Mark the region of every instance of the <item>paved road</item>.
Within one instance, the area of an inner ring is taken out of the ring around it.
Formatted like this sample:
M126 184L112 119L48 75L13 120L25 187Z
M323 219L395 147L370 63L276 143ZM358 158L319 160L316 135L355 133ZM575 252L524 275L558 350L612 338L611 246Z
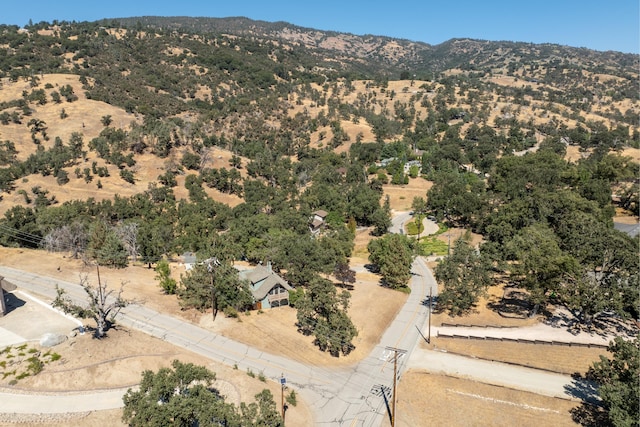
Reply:
M399 359L398 372L404 371L409 354L415 347L425 323L428 311L423 302L430 288L436 289L435 282L423 259L418 258L413 265L412 292L400 313L369 356L352 368L331 369L304 365L280 356L265 353L211 332L189 323L139 305L131 305L122 310L117 320L120 324L137 329L214 360L243 370L250 369L276 381L284 374L288 384L292 385L310 405L315 415L314 425L349 426L379 426L387 412L384 399L381 390L390 391L393 379L393 364L387 347L397 347L408 351L407 355ZM55 298L55 284L65 289L69 297L79 302L84 302L84 292L80 286L7 267L0 267L0 274L21 288L40 295L49 300ZM52 403L46 406L53 412L68 412L68 406ZM35 405L34 397L30 395L28 406L43 412L42 405ZM76 411L85 411L89 408L76 405ZM90 406L95 399L85 400Z
M631 238L636 237L639 233L640 235L640 224L636 223L634 224L620 223L614 222L614 228L629 235Z
M416 258L412 268L410 284L412 291L402 309L369 356L353 367L334 369L304 365L281 356L266 353L216 334L189 323L139 305L132 305L125 308L117 319L119 323L137 329L214 360L243 370L250 369L276 381L284 374L288 384L292 385L309 404L314 414L314 425L323 426L378 427L388 415L385 400L389 398L393 382L393 352L387 348L398 348L407 352L397 358L399 378L408 367L408 362L425 330L428 313L428 308L425 301L431 289L435 297L437 289L436 283L423 258ZM46 299L52 300L55 296L55 284L63 287L71 298L83 303L85 294L80 286L6 267L0 267L0 274L19 287L41 295ZM504 365L494 365L490 370L480 362L465 358L463 363L451 355L440 355L422 350L416 353L412 367L435 369L441 364L443 372L455 374L462 369L458 364L468 366L477 379L488 378ZM71 407L78 411L101 409L93 406L100 398L77 400L75 396L71 398L77 405L68 405L51 400L51 396L28 396L22 403L33 411L69 412ZM391 231L397 232L402 223L411 217L408 213L401 213L395 217ZM105 394L105 400L121 406L122 402ZM565 378L549 383L556 389ZM18 405L19 394L12 397L12 405ZM108 392L116 396L124 390Z
M583 397L578 395L578 389L586 390L584 387L576 387L577 383L569 376L536 369L477 359L436 351L419 349L409 361L409 368L422 370L436 374L444 374L479 381L483 383L507 387L513 389L527 391L546 396L568 399Z
M119 408L123 406L122 396L126 393L127 389L111 389L111 390L88 392L60 393L43 395L41 394L23 394L4 392L0 392L1 412L11 414L59 414L114 409Z

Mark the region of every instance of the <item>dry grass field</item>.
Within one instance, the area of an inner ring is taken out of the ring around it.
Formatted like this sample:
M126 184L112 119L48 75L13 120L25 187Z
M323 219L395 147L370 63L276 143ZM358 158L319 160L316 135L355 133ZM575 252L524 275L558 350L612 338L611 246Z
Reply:
M537 427L576 426L568 412L579 404L577 402L552 398L535 394L447 376L435 375L414 371L410 371L402 376L397 392L398 396L396 426L403 427L428 426L465 427L485 426L500 427ZM384 422L385 427L390 424Z
M280 393L280 384L270 380L263 382L256 378L250 377L247 373L222 364L213 363L208 359L135 330L119 329L110 331L107 340L94 340L90 334L79 335L51 349L62 357L58 360L46 365L45 369L37 375L20 380L16 386L8 386L9 377L0 381L0 388L18 389L23 391L56 392L131 387L139 383L143 370L156 371L161 368L170 366L172 360L177 359L183 362L204 366L216 373L216 381L214 385L228 401L237 405L242 401L247 402L253 401L255 395L265 388L270 390L276 401ZM82 413L63 422L47 423L47 425L64 426L124 426L121 420L122 410L95 411L89 414ZM287 411L287 419L292 425L311 426L312 416L305 402L298 398L298 404ZM0 425L13 425L1 421ZM38 344L33 344L34 348L39 348Z
M350 315L359 332L355 342L356 349L346 357L334 358L317 350L308 338L295 331L295 310L286 307L242 316L236 320L219 316L213 323L210 313L181 310L176 298L162 294L154 278L155 273L144 265L133 265L123 270L101 270L102 278L115 287L125 282L125 297L138 299L151 308L180 317L210 330L267 351L280 354L313 365L347 366L361 360L377 343L381 334L405 301L406 295L377 286L379 277L359 269L351 298ZM49 366L37 376L20 382L20 387L32 390L92 389L136 384L143 369L157 369L175 358L204 365L218 373L219 387L230 400L249 400L261 388L278 386L261 382L231 368L213 364L208 360L135 331L117 330L106 340L97 342L82 336L55 348L62 356L58 364ZM411 371L404 374L399 385L398 426L514 426L574 425L568 412L576 403L488 385L466 380ZM111 198L116 194L125 197L141 192L173 163L180 162L179 153L161 161L149 154L136 156L136 184L128 184L120 178L116 167L107 164L111 177L102 180L102 189L97 188L97 179L88 184L72 175L75 167L89 167L93 161L105 164L90 151L86 161L67 170L72 181L63 186L56 185L55 178L31 175L16 182L16 191L1 196L0 215L24 201L18 190L29 192L36 186L49 190L58 202L93 197L98 200ZM126 129L132 121L142 123L141 118L104 103L86 99L77 75L42 75L40 89L47 83L53 86L47 93L70 84L78 98L76 102L35 106L33 116L46 122L51 140L41 142L48 149L57 135L66 143L73 132L82 132L85 145L103 129L101 117L111 115L114 126ZM566 373L583 372L603 351L594 349L537 347L520 344L459 341L442 338L433 340L431 346L465 355L526 365ZM40 251L0 248L0 263L76 283L82 273L95 282L95 273L76 260ZM453 323L472 325L528 326L540 319L503 318L487 306L502 298L502 288L493 287L471 315L454 319L442 314L434 316L434 324ZM355 90L344 98L355 103L359 94L372 95L378 100L378 108L390 108L396 100L406 104L425 82L393 81L384 90L368 87L366 82L353 82ZM404 186L384 185L384 195L389 196L392 212L409 211L414 197L424 197L433 183L417 177ZM0 125L0 141L12 140L20 150L19 159L24 159L36 149L27 125ZM366 122L341 121L341 126L350 139L337 148L336 152L346 152L359 134L366 143L376 139ZM57 425L120 426L120 411L103 411ZM353 267L361 267L368 262L367 244L371 238L368 228L357 231L352 261ZM13 83L3 78L0 102L20 99L23 90L31 89L24 80ZM305 426L312 424L308 408L302 402L287 414L288 425ZM208 167L229 168L230 152L217 148L210 150ZM327 109L304 99L299 106L290 99L292 116L306 109L312 117ZM205 188L208 194L217 201L235 206L243 199ZM542 120L543 109L513 111L521 119ZM311 146L320 147L333 137L329 129L322 139L319 130L311 136ZM510 106L496 99L492 108L490 122ZM177 199L188 197L183 176L178 176ZM454 241L466 230L453 229L437 238ZM567 158L575 162L582 155L576 147L568 147ZM177 280L185 269L176 260L171 266ZM640 150L629 149L622 153L640 161ZM494 82L507 86L521 84L509 78ZM59 119L62 107L69 116L63 120ZM417 115L424 119L425 110L419 109ZM482 236L471 235L476 245Z

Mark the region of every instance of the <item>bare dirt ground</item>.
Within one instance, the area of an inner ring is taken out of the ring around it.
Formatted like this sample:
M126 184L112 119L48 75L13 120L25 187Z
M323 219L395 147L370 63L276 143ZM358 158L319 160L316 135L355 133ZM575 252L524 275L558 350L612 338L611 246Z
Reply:
M12 123L0 126L0 141L8 140L14 142L18 151L18 160L24 161L39 147L32 142L27 122L32 118L44 121L50 138L47 142L39 135L40 145L45 148L53 147L55 137L60 137L65 145L74 131L82 135L87 157L78 164L63 169L68 173L70 181L64 185L58 185L54 176L31 175L15 182L15 191L3 194L0 206L0 215L15 205L24 205L24 197L17 192L23 190L30 194L32 188L37 186L50 191L49 196L54 196L59 203L71 200L85 200L92 196L95 200L111 199L116 195L127 197L147 190L149 183L154 182L172 165L179 165L181 152L159 161L158 157L148 153L136 156L136 164L133 168L136 182L132 185L120 178L118 166L108 164L102 159L98 158L95 152L87 149L89 142L103 131L102 117L111 116L112 127L127 129L132 122L140 124L142 120L139 116L126 112L122 109L103 102L87 99L78 76L70 74L48 74L41 76L40 83L35 89L41 89L50 84L51 89L45 89L48 101L45 105L31 105L34 111L29 118L25 117L22 124ZM30 83L20 80L12 83L8 78L0 79L0 103L22 98L22 91L31 91ZM231 152L214 146L207 151L206 167L230 169ZM96 175L89 183L75 176L75 169L91 168L93 162L97 162L97 166L107 168L111 176L99 179ZM67 85L71 86L78 99L72 102L63 101L59 105L52 101L50 94ZM224 194L204 186L205 191L215 200L233 207L243 200L235 195ZM188 192L184 186L185 175L194 171L188 171L176 177L178 185L174 189L177 199L187 198ZM64 119L60 119L60 114L63 109L68 116ZM242 158L242 165L246 167L247 159ZM244 167L239 172L244 176ZM98 188L98 181L102 187Z
M210 312L202 313L193 310L181 311L176 296L163 295L154 278L155 272L144 265L133 265L121 270L100 269L101 278L111 287L118 287L125 282L124 298L135 299L154 309L178 316L210 330L272 353L282 354L305 363L317 365L348 365L356 362L367 355L379 340L380 336L406 299L406 295L379 287L377 275L358 271L351 298L350 314L360 333L354 342L356 349L346 357L336 358L317 350L309 338L297 333L295 310L287 307L242 315L237 320L218 316L214 323ZM142 371L146 369L156 370L177 358L206 366L218 373L218 377L226 380L225 387L238 391L243 401L250 401L256 393L269 384L253 379L253 386L248 375L221 365L214 365L208 360L136 331L112 331L105 341L91 340L88 334L57 346L54 350L63 356L61 360L49 365L37 376L19 381L18 387L30 390L75 390L118 387L134 385L139 379ZM77 283L80 277L86 275L92 283L98 282L95 268L84 267L82 261L42 251L6 248L0 248L0 261L5 265ZM303 401L287 415L290 425L310 425L312 417ZM109 425L119 425L120 411L101 411L100 419L109 418ZM185 270L179 262L172 262L172 273L177 279ZM81 420L71 420L69 425L91 425L91 414ZM368 232L361 232L360 238L366 247ZM372 318L369 314L372 307L379 314ZM0 384L7 386L10 378ZM356 258L356 262L367 262L362 259Z
M87 390L132 386L139 382L142 371L149 369L155 371L161 367L169 366L173 358L205 366L217 373L219 381L217 385L228 400L237 403L241 400L247 402L252 401L254 395L264 388L269 388L276 398L280 393L280 386L249 377L246 372L240 372L224 365L214 364L210 360L135 330L111 330L107 339L93 340L89 334L79 335L52 349L63 357L59 360L48 364L38 375L20 380L14 388L42 391ZM135 298L153 308L197 322L201 319L210 320L200 322L206 327L210 322L211 315L188 311L181 311L175 297L161 294L160 289L153 278L156 273L142 266L134 266L119 270L101 269L101 277L111 286L116 286L125 281L125 298ZM63 258L61 254L50 254L43 251L34 251L18 249L0 248L0 257L2 264L77 283L80 275L88 275L95 283L95 270L84 268L81 261ZM98 417L102 422L91 423L92 414L80 420L74 419L58 425L122 425L119 421L122 411L100 411ZM298 405L287 412L287 419L294 425L311 425L311 415L306 404L299 399ZM236 328L245 331L245 342L259 341L254 328L237 328L237 321L216 324L214 329ZM10 376L0 382L0 387L9 387ZM296 353L301 353L304 361L304 351L299 347ZM286 341L288 337L283 333L280 338ZM268 322L268 314L260 319ZM309 345L308 352L313 353L313 347ZM292 329L291 335L298 334ZM224 320L222 315L217 320Z
M154 272L139 264L122 270L101 270L102 277L113 287L125 281L125 297L141 300L150 307L185 319L266 351L287 355L305 363L348 365L368 354L407 296L377 287L378 276L359 271L352 294L350 314L359 331L354 352L340 360L318 352L309 340L295 331L295 312L288 308L241 315L240 321L219 316L214 323L209 312L181 311L176 298L162 294L154 278ZM175 358L204 365L218 373L219 387L228 398L248 401L263 388L273 386L135 331L113 331L107 340L98 342L80 336L55 348L63 356L56 364L49 365L37 376L20 381L18 386L27 389L91 389L135 385L144 369L157 370ZM567 411L576 403L447 377L408 371L399 383L398 425L573 425ZM51 146L56 135L66 143L72 132L82 132L86 144L102 130L101 116L111 115L115 126L125 128L131 121L140 119L114 106L86 99L77 75L44 75L39 86L50 83L59 91L59 87L70 83L79 100L72 103L38 105L33 116L46 122L51 140L42 142L45 147ZM94 197L99 200L117 195L126 196L145 190L166 167L150 156L141 156L138 161L136 185L124 183L113 168L111 179L103 180L103 189L97 189L96 179L88 184L68 170L72 182L58 187L53 177L30 176L15 183L28 194L34 185L51 190L58 201ZM539 362L544 366L556 366L556 369L581 371L597 353L577 348L564 354L515 345L493 345L487 349L480 343L434 340L432 345L475 357L529 364ZM86 273L96 283L95 270L86 268L79 261L43 252L0 248L0 260L5 265L71 281ZM525 326L539 321L536 319L503 318L487 307L494 300L501 297L501 288L493 288L488 296L479 303L477 313L454 320L458 324ZM392 211L409 211L414 196L425 197L432 183L421 178L413 179L406 186L384 186L385 195L389 195ZM31 141L27 125L0 126L0 140L12 140L20 147L20 159L25 157L37 148ZM82 418L54 424L60 426L119 426L121 410L95 412ZM365 88L364 83L355 83L361 92L377 92L385 96L392 91L405 103L423 82L391 82L384 95L380 88ZM351 139L335 151L346 152L358 133L366 143L375 139L370 127L365 123L341 122ZM369 230L359 230L356 237L352 266L362 266L368 262L366 246L370 239ZM20 98L22 91L31 89L23 80L14 85L3 79L0 102ZM303 403L287 413L289 425L310 425L310 415ZM230 153L216 149L212 152L210 167L228 167ZM0 214L22 201L16 191L6 196L0 205ZM216 200L234 206L242 200L207 189ZM306 104L292 108L292 115L306 107L313 113L325 108ZM312 143L319 146L333 136L329 132L321 142L320 132L312 136ZM176 197L187 197L182 180L179 176ZM185 270L178 262L171 263L176 278ZM624 154L640 159L640 150L627 150ZM434 316L434 322L453 322L445 316ZM451 230L451 242L465 230ZM567 158L575 160L581 153L570 151ZM59 116L63 107L69 116L62 121ZM473 236L474 242L479 242L480 236ZM89 157L87 165L97 158Z
M572 420L569 412L573 407L578 406L577 402L552 398L535 394L447 376L429 374L417 371L409 371L402 376L397 392L398 397L396 425L405 427L424 426L502 426L506 427L517 426L577 426Z
M162 294L154 278L155 273L143 265L134 265L122 270L101 269L101 277L114 287L125 281L125 297L140 299L148 306L180 317L216 332L273 353L283 354L309 364L324 365L350 365L368 353L406 298L403 294L389 291L377 285L378 276L359 269L352 294L350 313L359 332L354 353L337 359L316 350L310 340L295 331L295 310L286 308L242 315L238 321L220 316L213 323L210 313L181 310L175 297ZM28 389L70 389L128 386L136 383L143 369L157 370L175 358L204 365L216 372L230 398L248 401L262 388L271 386L225 366L213 365L210 361L135 331L114 331L107 340L100 342L81 337L56 347L55 351L63 356L58 365L47 366L38 376L20 381L18 386ZM487 425L484 417L471 415L500 412L501 416L494 425L541 425L573 425L568 411L578 403L477 383L472 381L410 371L404 374L398 390L398 425ZM443 338L432 341L432 347L470 356L514 363L569 373L582 372L601 354L606 354L601 349L567 348L542 349L524 344L504 343L487 345L483 342L447 340ZM82 273L95 281L95 270L84 267L80 261L41 251L0 248L0 258L3 264L70 281L77 281ZM433 324L452 323L472 325L511 326L526 326L538 323L539 319L502 317L488 307L502 297L502 288L493 287L471 315L453 319L444 314L434 315ZM112 425L120 425L120 410L87 414L83 418L52 424L98 426L106 420ZM368 228L357 231L352 267L362 266L368 262L366 247L371 238ZM288 420L295 425L310 425L311 415L302 402L295 410L300 422L294 424L294 411L287 412ZM406 189L404 199L399 196L392 199L392 210L405 210L405 201L415 192L424 191L421 184ZM184 267L175 259L171 271L177 279L184 271ZM369 316L370 310L376 310L377 316ZM97 348L102 342L110 345Z
M309 364L322 365L350 365L366 355L377 342L381 333L404 301L405 295L380 288L377 275L360 270L353 290L350 313L359 330L354 353L337 359L316 350L310 339L295 332L295 310L286 308L242 315L238 321L220 316L213 322L210 314L181 310L175 297L162 294L154 278L156 273L142 265L134 265L122 270L101 269L101 277L114 287L125 281L125 297L139 299L152 308L173 314L216 332L273 353L282 354ZM231 368L213 364L208 360L138 332L125 330L112 332L108 340L97 342L84 335L54 348L62 357L60 361L47 367L37 376L20 381L18 387L33 390L91 389L134 385L144 369L156 370L176 358L206 366L218 374L221 388L229 398L249 401L262 388L269 387L276 396L278 386L261 382ZM399 386L398 425L487 425L484 418L472 417L470 413L500 412L502 419L494 425L532 425L536 419L544 425L573 425L568 411L578 403L480 384L467 380L410 371L404 374ZM441 339L432 340L431 347L469 356L520 364L565 373L582 372L605 351L601 349L537 346L513 343L486 343L481 341ZM82 273L95 281L95 270L84 267L81 261L41 251L0 248L0 258L3 264L70 281L77 281ZM538 323L540 319L518 318L505 318L488 308L502 297L502 288L493 287L471 315L454 319L444 314L434 315L433 324L451 323L473 325L527 326ZM73 419L48 425L107 425L120 425L121 410L83 414L81 419ZM371 238L368 229L358 230L352 265L361 266L367 263L366 245ZM296 409L288 412L288 420L295 425L310 425L311 415L302 401ZM177 279L184 270L178 261L172 263L173 273ZM404 199L398 198L392 202L392 208L403 207ZM373 308L379 314L371 318L369 314ZM462 411L461 407L474 409Z
M421 177L418 177L413 179L409 179L409 183L405 185L393 185L389 184L383 186L383 198L389 195L390 204L393 210L398 211L410 211L414 197L421 197L426 200L426 193L432 186L434 182L428 181Z
M108 338L101 340L93 339L90 334L78 335L51 349L41 349L37 343L28 345L42 351L50 350L62 356L59 360L49 363L40 374L22 379L14 386L9 385L9 377L0 381L0 388L11 390L46 392L92 390L127 387L135 386L140 380L142 372L146 370L156 371L163 367L170 367L171 361L175 359L204 366L216 373L216 381L214 385L228 401L237 405L242 401L247 402L253 401L255 394L266 388L270 390L275 400L279 403L280 385L268 380L264 382L250 376L246 373L221 364L216 364L205 358L135 330L117 329L109 332ZM68 421L56 422L48 425L119 426L124 425L120 420L122 414L120 410L110 410L70 416ZM298 399L298 404L287 411L287 419L294 425L311 426L311 414L306 404ZM0 425L5 424L0 419Z

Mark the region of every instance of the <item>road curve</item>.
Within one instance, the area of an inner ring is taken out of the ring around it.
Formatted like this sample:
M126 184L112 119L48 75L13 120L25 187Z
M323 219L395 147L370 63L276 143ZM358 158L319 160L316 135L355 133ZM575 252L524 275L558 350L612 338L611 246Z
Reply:
M430 288L436 283L423 260L418 259L414 264L411 286L413 291L397 317L368 357L353 367L334 369L305 365L278 355L268 354L181 320L139 305L131 305L122 310L116 321L121 324L144 332L214 360L243 370L250 369L276 381L284 374L288 384L294 387L309 404L315 415L314 425L351 426L378 426L386 412L382 390L389 391L393 377L388 346L397 347L411 351L415 346L425 323L428 308L422 303ZM21 288L40 295L49 300L54 299L56 284L66 290L69 297L78 302L83 302L85 297L84 291L79 285L49 278L7 267L0 267L0 274ZM83 411L101 409L93 407L94 402L102 399L81 399L72 407L59 405L66 410ZM403 372L408 354L399 362L399 371ZM36 406L31 399L27 404L31 411L44 406ZM52 398L48 394L41 399ZM125 392L121 389L120 396Z

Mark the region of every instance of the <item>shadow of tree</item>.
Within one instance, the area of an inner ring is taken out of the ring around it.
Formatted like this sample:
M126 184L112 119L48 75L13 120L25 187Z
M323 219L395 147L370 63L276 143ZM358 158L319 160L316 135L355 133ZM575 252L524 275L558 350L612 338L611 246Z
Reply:
M582 400L581 404L570 411L573 421L585 427L607 427L612 425L598 395L597 383L596 383L577 373L572 376L572 382L564 387L566 392L573 397Z
M533 304L530 303L526 292L512 287L506 287L502 298L497 302L491 302L487 304L488 308L498 313L501 317L512 318L525 319L530 316L533 311Z
M364 267L368 272L373 273L379 273L379 267L375 264L367 263L369 264L365 264Z
M340 282L336 284L336 286L346 290L353 291L355 288L356 287L351 284L345 283Z
M597 383L578 373L572 374L572 383L565 385L565 391L571 396L589 404L598 406L602 403L598 394L598 387Z
M615 331L617 335L634 336L637 332L637 327L630 322L616 315L604 314L595 318L593 322L593 326L599 330L604 331Z
M546 316L544 323L550 326L557 328L561 328L566 329L572 333L577 334L579 330L578 326L578 322L575 318L564 311L556 311L551 315Z

